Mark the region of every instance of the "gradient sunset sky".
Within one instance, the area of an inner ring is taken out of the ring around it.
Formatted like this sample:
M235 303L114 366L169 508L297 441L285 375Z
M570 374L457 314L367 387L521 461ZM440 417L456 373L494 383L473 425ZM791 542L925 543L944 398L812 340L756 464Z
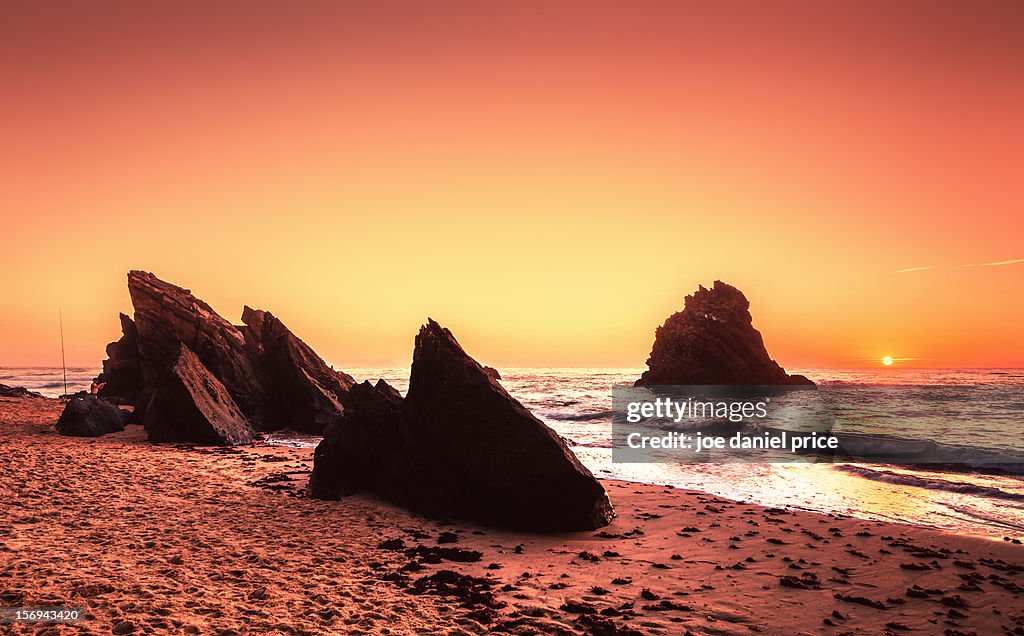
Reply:
M787 368L874 366L887 354L907 366L1024 366L1024 2L514 2L246 2L4 2L0 10L1 148L0 365L59 365L58 307L62 305L69 364L99 365L105 343L119 336L117 311L131 312L124 273L139 268L191 289L231 321L238 321L243 303L271 310L330 361L341 366L409 363L414 333L428 315L449 326L471 354L494 366L643 366L656 328L696 286L722 279L745 291L771 354Z

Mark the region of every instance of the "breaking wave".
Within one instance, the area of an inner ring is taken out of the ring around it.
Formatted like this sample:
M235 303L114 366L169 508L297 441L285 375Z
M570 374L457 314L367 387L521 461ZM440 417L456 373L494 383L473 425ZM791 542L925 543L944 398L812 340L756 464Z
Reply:
M1009 492L993 487L969 483L895 472L886 470L878 470L860 466L843 464L835 467L838 470L874 481L897 485L907 486L972 495L1017 502L1024 502L1024 494Z

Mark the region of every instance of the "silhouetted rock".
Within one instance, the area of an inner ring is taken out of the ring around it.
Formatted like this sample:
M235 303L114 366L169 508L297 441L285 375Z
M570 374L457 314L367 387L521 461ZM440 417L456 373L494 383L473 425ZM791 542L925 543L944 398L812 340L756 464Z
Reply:
M423 482L434 482L420 489L418 505L444 513L517 526L548 530L574 530L598 528L609 523L615 514L602 486L571 452L564 440L515 400L465 352L449 331L430 319L417 336L408 393L403 405L403 414L414 439L413 449Z
M324 430L324 438L315 451L315 467L309 483L309 494L315 498L333 499L365 489L371 490L389 499L400 499L405 484L403 460L408 451L404 446L409 443L409 437L403 429L402 414L402 396L382 379L374 385L367 381L352 386L349 392L349 405L341 416Z
M255 431L287 428L320 435L328 423L339 418L347 399L347 392L354 382L348 375L332 369L305 343L288 330L282 322L268 312L245 308L242 327L232 325L188 290L166 282L147 272L131 271L128 276L128 286L135 312L135 319L121 315L123 337L107 346L107 359L97 382L104 383L98 394L117 401L134 404L136 421L143 421L155 387L176 356L180 345L188 347L223 386Z
M278 319L268 312L245 306L241 319L246 326L242 328L248 353L256 359L263 376L263 384L267 390L265 403L264 421L275 428L283 427L318 435L322 434L327 425L339 417L354 381L350 376L329 367L307 344L297 337Z
M71 396L55 426L56 430L62 435L88 437L95 437L109 433L124 430L128 414L112 403L85 392L81 392Z
M179 345L178 351L170 366L154 387L143 417L143 423L151 442L188 442L200 444L227 445L245 444L252 441L252 428L224 385L206 368L196 354L184 345Z
M502 379L500 374L497 369L489 366L482 366L483 370L491 379L500 381Z
M352 407L328 430L316 453L310 495L329 498L363 487L423 513L464 518L519 528L550 531L594 529L608 524L615 515L604 489L559 437L511 396L459 345L450 332L431 320L417 335L408 395L404 402L386 383L356 385L350 393Z
M700 288L692 295L686 297L684 309L672 315L657 329L655 341L647 364L649 368L635 384L642 385L814 385L802 375L787 375L783 368L770 358L760 333L753 327L748 301L738 289L717 280L711 289Z
M0 383L0 397L9 398L42 398L46 397L39 393L31 391L23 387L11 387Z
M212 375L217 378L249 421L258 428L263 424L264 390L256 363L248 354L242 332L216 313L209 305L193 296L189 290L168 283L147 272L131 271L128 276L128 286L134 308L140 366L143 385L148 388L158 382L177 355L182 344L192 351ZM148 391L143 391L138 399L141 404L148 401Z
M106 348L107 359L103 361L103 370L94 382L104 385L97 392L100 397L122 404L134 404L143 386L138 349L138 334L134 321L123 313L119 315L121 325L122 335L119 340L109 343Z

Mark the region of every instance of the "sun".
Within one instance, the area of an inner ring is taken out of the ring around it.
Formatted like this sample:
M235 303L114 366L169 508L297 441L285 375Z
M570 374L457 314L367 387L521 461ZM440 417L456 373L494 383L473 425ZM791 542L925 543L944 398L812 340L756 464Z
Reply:
M886 356L882 358L882 363L886 366L891 366L893 363L893 358L890 356Z

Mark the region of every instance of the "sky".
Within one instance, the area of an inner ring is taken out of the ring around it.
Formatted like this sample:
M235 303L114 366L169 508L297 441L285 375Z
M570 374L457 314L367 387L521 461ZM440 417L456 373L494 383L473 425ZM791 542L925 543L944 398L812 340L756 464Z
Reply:
M119 336L117 312L130 310L125 274L141 268L192 290L235 323L244 304L270 310L332 363L340 366L407 365L415 333L429 315L451 329L471 354L493 366L643 366L657 326L699 285L721 279L744 290L771 355L788 368L877 366L887 354L904 366L1024 366L1024 37L1024 5L1018 2L516 2L54 2L35 0L0 4L0 203L0 366L60 364L58 313L62 313L69 365L99 365L105 343Z

